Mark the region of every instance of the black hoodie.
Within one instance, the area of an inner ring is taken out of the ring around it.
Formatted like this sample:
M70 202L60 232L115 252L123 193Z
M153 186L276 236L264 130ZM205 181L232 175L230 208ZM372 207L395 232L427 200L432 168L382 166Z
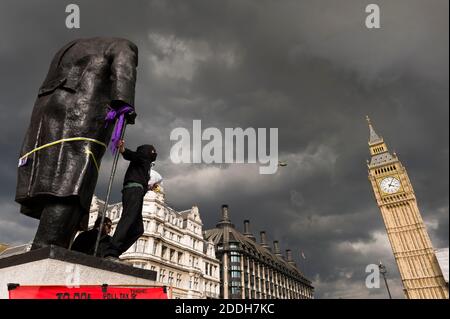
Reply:
M124 159L130 161L129 166L125 174L124 185L130 182L140 183L146 191L150 177L150 173L151 163L155 161L157 154L155 148L151 145L142 145L137 148L136 153L126 148L122 155Z

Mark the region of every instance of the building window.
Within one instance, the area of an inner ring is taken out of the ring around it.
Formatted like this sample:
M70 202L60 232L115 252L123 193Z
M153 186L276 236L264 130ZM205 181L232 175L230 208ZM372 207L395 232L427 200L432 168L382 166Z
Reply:
M241 289L240 282L234 281L232 281L231 284L231 294L236 295L236 294L240 294L241 293Z
M229 254L231 254L230 259L231 257L231 262L240 262L240 256L238 252L233 252L233 251Z
M163 269L160 269L159 278L159 282L163 283L164 271Z
M144 253L146 244L146 240L144 239L139 239L137 243L136 252Z
M194 278L194 290L198 290L198 278Z
M176 277L177 277L176 284L177 287L181 287L181 274L177 274Z
M153 244L153 250L152 254L156 256L157 247L158 243L155 241Z

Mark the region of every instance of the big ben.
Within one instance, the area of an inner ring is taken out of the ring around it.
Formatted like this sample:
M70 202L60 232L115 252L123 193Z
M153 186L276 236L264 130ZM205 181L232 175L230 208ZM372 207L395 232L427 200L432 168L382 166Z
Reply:
M390 243L401 277L406 298L411 299L433 299L448 298L448 287L444 279L419 209L414 191L406 170L395 153L390 153L384 140L375 131L368 116L367 118L369 129L369 148L371 157L368 163L368 176L373 189L377 204L380 209Z

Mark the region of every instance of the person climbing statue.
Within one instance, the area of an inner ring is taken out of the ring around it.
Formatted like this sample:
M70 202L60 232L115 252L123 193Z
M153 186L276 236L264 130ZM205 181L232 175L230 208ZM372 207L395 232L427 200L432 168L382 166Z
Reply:
M156 149L151 145L140 145L135 152L125 148L125 143L122 139L119 143L119 151L125 160L130 161L129 165L124 178L122 193L122 213L120 219L108 248L104 250L104 257L114 260L117 260L119 256L135 243L144 232L142 216L142 212L144 197L148 190L148 186L152 164L156 160L157 154Z

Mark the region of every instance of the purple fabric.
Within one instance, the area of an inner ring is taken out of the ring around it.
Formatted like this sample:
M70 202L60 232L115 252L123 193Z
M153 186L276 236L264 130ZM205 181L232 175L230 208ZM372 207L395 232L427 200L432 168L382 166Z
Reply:
M111 137L110 146L109 144L110 150L114 155L117 150L117 144L121 137L121 134L124 123L125 115L130 112L134 110L134 108L126 104L117 109L110 108L105 119L106 121L106 126L111 123L113 123L117 118L117 123Z

